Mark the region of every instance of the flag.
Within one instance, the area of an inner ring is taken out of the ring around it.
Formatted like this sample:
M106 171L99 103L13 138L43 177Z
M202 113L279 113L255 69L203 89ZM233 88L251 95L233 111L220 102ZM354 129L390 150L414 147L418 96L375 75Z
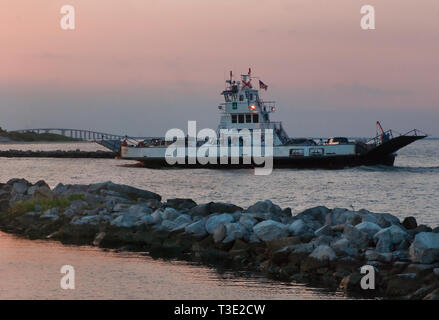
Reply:
M268 89L268 85L264 84L260 79L259 81L259 85L260 89L268 90L266 89Z

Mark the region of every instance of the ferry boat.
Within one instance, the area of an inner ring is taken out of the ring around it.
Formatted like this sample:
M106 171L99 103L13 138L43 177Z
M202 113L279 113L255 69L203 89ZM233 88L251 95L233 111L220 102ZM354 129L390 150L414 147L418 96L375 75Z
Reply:
M404 134L395 134L392 130L384 131L380 123L376 123L379 132L377 136L369 141L361 140L352 140L345 137L335 137L327 139L290 138L284 129L281 122L270 121L270 115L276 111L275 101L264 101L260 95L260 90L267 90L268 86L258 78L252 76L250 69L249 72L240 76L240 80L235 81L231 71L225 87L221 94L225 101L218 106L221 116L217 132L235 129L238 133L245 129L252 133L258 130L272 130L272 164L274 168L319 168L338 169L359 166L373 166L377 165L394 166L396 151L418 140L428 136L416 128ZM186 135L184 148L186 148L183 161L171 163L166 159L166 151L176 140L168 141L164 137L147 139L142 141L136 141L128 138L124 140L121 149L121 158L140 161L144 166L152 168L171 167L196 168L249 168L262 165L253 161L244 161L245 147L242 140L238 139L236 143L239 148L239 161L233 161L229 152L226 161L220 157L221 142L219 138L215 141L194 141L195 153L190 151L190 141ZM197 152L203 145L218 148L218 155L216 160L208 163L200 163L196 157ZM253 83L254 79L259 81L256 89Z

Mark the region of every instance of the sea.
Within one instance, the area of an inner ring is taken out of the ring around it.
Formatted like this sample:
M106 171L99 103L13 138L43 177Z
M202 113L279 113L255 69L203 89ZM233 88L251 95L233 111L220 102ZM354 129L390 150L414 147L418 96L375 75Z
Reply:
M402 218L413 215L419 223L434 227L439 226L439 139L416 141L398 152L394 167L379 166L332 170L277 169L267 176L256 176L251 169L234 170L188 169L149 169L138 166L135 162L115 159L0 158L0 182L5 182L12 178L24 178L32 182L43 179L53 188L59 183L70 184L87 184L106 181L125 184L162 194L163 200L174 198L190 198L199 203L214 201L230 202L243 207L268 199L284 208L290 207L295 215L307 208L323 205L329 208L341 207L353 210L366 209L373 212L390 213ZM285 283L266 279L257 275L242 274L175 260L155 260L145 254L108 251L86 246L67 246L53 241L29 240L0 232L0 299L232 299L347 299L343 293L305 286L299 283ZM87 151L106 150L94 143L77 142L71 143L0 143L0 150L82 150ZM75 266L76 286L74 290L65 290L60 287L61 274L59 269L64 265Z

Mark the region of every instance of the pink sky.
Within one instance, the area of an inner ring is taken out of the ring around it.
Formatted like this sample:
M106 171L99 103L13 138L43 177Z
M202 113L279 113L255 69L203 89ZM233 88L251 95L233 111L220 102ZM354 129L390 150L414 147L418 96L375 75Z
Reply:
M1 0L0 21L0 40L3 45L0 51L0 92L8 98L0 103L0 109L4 114L1 127L49 126L54 122L77 127L89 127L94 125L89 117L74 116L60 102L67 98L70 106L87 104L97 112L100 107L113 114L116 119L107 118L108 128L100 122L101 129L117 130L117 126L130 127L130 117L124 123L117 119L117 112L128 110L141 116L140 107L160 114L161 126L173 125L172 113L156 106L163 105L188 118L210 119L205 123L215 125L218 119L214 108L221 98L218 94L222 87L225 74L232 68L239 74L251 67L270 87L266 98L279 100L285 122L298 111L311 124L313 114L306 115L307 109L340 112L344 110L370 112L378 119L381 112L421 112L423 119L417 122L432 134L439 135L430 117L439 118L439 95L437 86L439 70L439 3L435 0L361 0L159 0ZM365 31L360 29L360 7L365 4L375 5L377 30ZM60 7L67 3L76 8L76 31L60 30ZM142 133L143 122L137 122L133 134ZM106 107L105 96L112 93L111 105ZM389 124L407 125L407 120L393 121ZM35 122L29 121L29 111L35 116ZM305 136L313 132L299 132ZM56 106L57 115L51 115Z

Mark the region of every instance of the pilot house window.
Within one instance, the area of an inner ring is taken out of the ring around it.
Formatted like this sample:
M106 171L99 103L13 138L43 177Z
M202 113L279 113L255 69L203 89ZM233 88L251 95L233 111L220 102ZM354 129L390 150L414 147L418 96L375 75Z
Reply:
M258 114L253 114L253 123L258 123L259 122L258 119Z
M235 114L233 115L232 116L232 123L237 123L237 115Z
M252 121L251 120L252 116L251 118L252 115L249 114L245 115L246 120L245 118L246 122L247 123L251 123Z
M243 114L239 114L238 117L238 122L240 123L244 123L244 115Z

